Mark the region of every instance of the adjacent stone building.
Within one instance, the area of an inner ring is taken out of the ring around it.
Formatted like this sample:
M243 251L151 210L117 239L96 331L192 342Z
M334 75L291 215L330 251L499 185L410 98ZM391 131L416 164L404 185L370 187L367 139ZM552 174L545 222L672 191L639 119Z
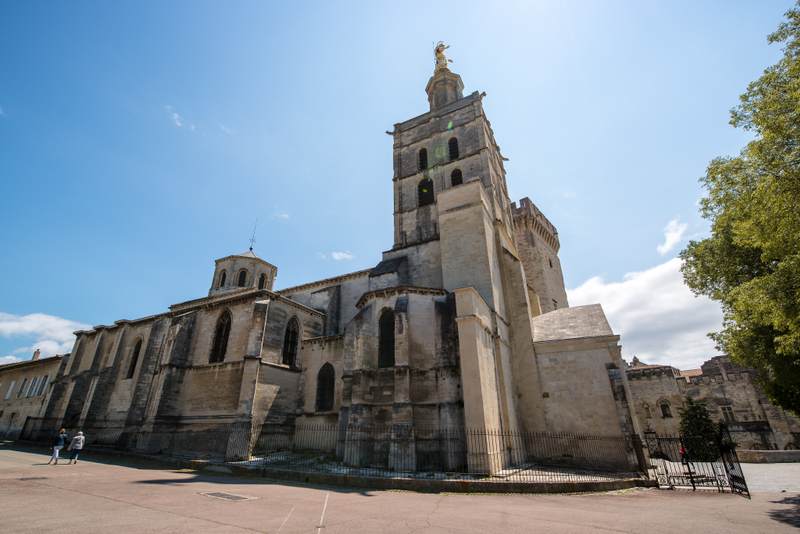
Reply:
M507 433L556 432L584 433L616 440L621 444L604 456L605 467L632 468L629 438L637 429L617 334L613 334L599 305L569 308L558 253L560 245L556 228L527 197L515 204L509 199L503 158L483 106L484 93L463 94L463 81L440 59L426 88L429 111L393 126L393 175L385 181L394 191L394 233L392 245L373 268L277 291L272 288L278 269L251 251L217 259L208 296L174 305L163 314L98 326L78 334L72 357L64 361L46 406L47 425L81 428L97 440L148 452L167 450L246 459L266 441L282 436L289 442L303 442L312 426L335 429L332 440L318 446L335 447L337 456L348 464L410 469L458 469L494 472L519 460L534 459L538 453L523 439L459 442L442 458L442 436L453 429L485 429ZM352 447L348 436L369 434L370 438Z
M633 395L635 411L644 431L665 435L679 435L679 411L687 397L703 402L714 420L725 422L738 446L745 449L797 449L800 445L800 418L772 404L757 384L755 371L734 365L727 356L716 356L707 361L698 369L683 371L667 365L647 365L635 358L626 371L630 388Z
M56 375L62 360L67 359L69 355L52 357L40 359L40 352L37 348L31 360L2 365L0 365L0 439L17 439L29 417L41 417L44 413L47 398L50 391L51 381Z

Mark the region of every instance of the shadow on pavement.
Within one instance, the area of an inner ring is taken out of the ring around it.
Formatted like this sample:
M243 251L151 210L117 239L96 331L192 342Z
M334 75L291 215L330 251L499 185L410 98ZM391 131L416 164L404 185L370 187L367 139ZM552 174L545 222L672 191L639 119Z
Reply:
M793 505L794 508L777 510L772 510L768 512L770 517L775 520L789 525L795 527L800 528L800 495L796 495L779 500L769 502L776 504Z
M169 465L173 460L165 456L163 463L157 459L135 457L101 451L94 451L86 448L81 456L81 462L71 467L92 463L137 469L185 474L185 478L175 479L167 478L163 479L141 480L136 483L148 484L176 485L199 482L222 484L253 484L323 489L332 492L350 494L357 493L363 496L372 496L373 490L361 488L336 486L269 479L260 475L260 471L255 471L249 476L243 476L224 473L205 472ZM51 451L49 447L21 443L5 442L0 442L0 450L12 450L32 454L40 454L47 458L50 458ZM46 461L42 463L32 463L31 466L48 466ZM65 461L57 464L57 467L69 465Z

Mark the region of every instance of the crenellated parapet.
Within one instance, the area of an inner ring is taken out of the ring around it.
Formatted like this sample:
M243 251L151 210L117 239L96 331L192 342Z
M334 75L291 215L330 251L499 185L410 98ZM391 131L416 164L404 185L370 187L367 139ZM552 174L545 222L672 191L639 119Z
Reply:
M528 197L524 197L519 201L519 205L515 202L511 203L515 226L522 227L532 230L557 252L560 247L557 229Z

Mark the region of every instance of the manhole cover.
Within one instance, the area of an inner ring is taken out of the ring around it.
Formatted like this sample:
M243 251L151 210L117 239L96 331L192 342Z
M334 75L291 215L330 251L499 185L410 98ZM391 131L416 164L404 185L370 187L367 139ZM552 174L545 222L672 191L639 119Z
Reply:
M48 478L46 477L22 477L24 478L19 478L20 481L43 480L45 480Z
M204 492L200 494L212 497L232 501L236 501L249 500L254 498L250 497L239 495L223 492Z

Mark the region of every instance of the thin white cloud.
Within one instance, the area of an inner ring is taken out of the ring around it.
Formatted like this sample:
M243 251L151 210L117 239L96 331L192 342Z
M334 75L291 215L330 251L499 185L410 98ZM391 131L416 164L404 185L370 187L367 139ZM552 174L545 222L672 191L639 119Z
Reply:
M290 219L290 215L288 213L284 212L275 212L277 213L273 214L273 218L283 220L288 220Z
M195 131L196 127L194 123L189 122L170 105L166 105L164 108L174 126L178 128L182 128L186 127L191 131Z
M218 124L221 131L227 135L232 135L235 133L234 130L222 124Z
M5 116L5 112L3 108L2 107L1 105L0 108L0 116Z
M28 314L23 316L0 312L0 337L11 339L20 339L20 343L25 343L13 350L11 355L0 356L0 361L7 361L7 363L28 359L35 349L40 349L43 357L70 352L74 343L73 331L91 328L90 325L59 317L41 313ZM32 338L33 343L28 344Z
M649 363L668 364L684 369L699 367L701 363L718 353L713 342L705 334L721 329L722 313L718 304L705 297L695 297L684 283L680 272L681 260L674 258L644 271L628 273L619 282L607 282L601 277L591 278L578 287L567 292L571 306L595 303L601 303L615 333L621 335L621 342L626 359L630 360L634 355Z
M0 365L4 365L14 363L21 361L20 359L10 355L8 356L4 356L0 357Z
M563 191L562 196L563 198L569 200L576 198L577 194L573 191Z
M673 249L681 240L688 227L688 224L680 222L677 217L668 222L664 229L664 242L657 246L657 251L661 256L665 255Z
M348 261L354 259L355 256L349 251L333 251L329 254L334 261Z

